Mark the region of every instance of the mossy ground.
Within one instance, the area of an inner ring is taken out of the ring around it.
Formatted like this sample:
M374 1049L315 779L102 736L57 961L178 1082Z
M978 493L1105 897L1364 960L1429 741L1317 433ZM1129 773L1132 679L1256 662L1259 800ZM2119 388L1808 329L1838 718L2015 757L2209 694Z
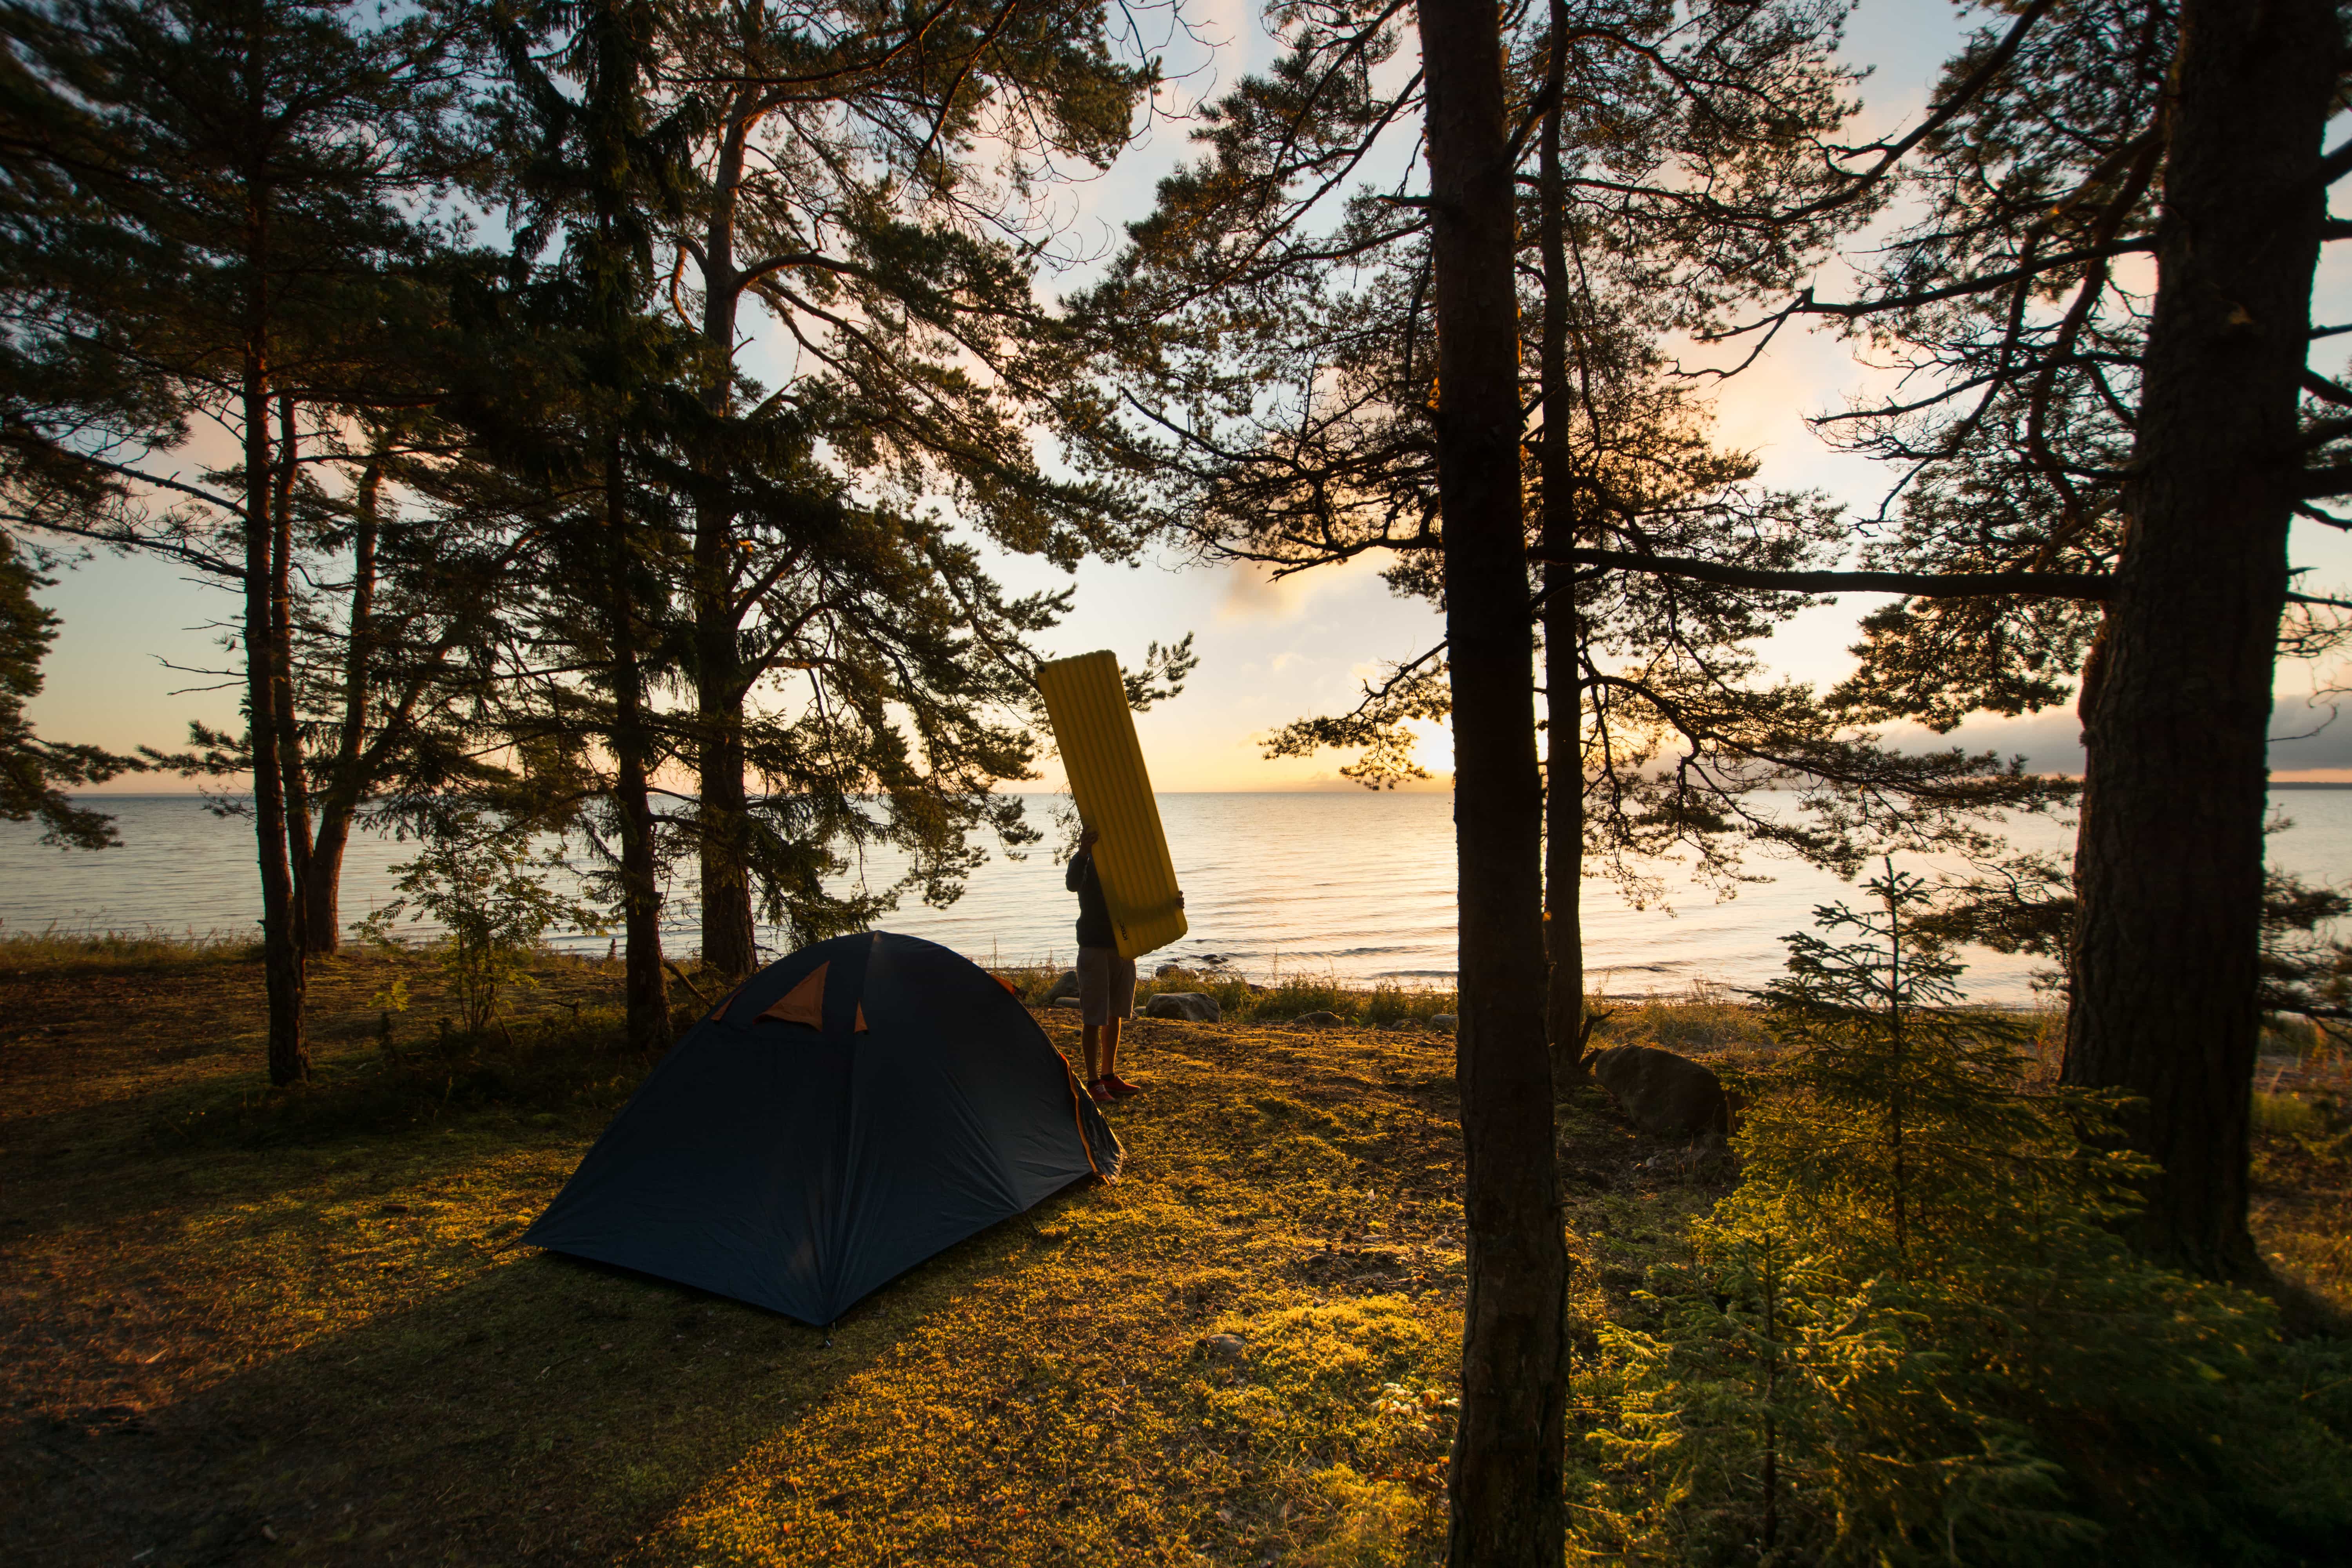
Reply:
M1130 1163L1119 1184L1076 1189L955 1247L861 1302L830 1334L664 1282L510 1247L647 1065L619 1049L609 1010L619 979L609 967L550 960L491 1041L441 1038L435 975L417 961L362 953L313 973L315 1082L287 1093L261 1082L259 971L247 953L159 946L151 952L0 953L0 1554L10 1563L392 1563L1363 1564L1432 1561L1443 1545L1443 1476L1461 1309L1460 1147L1450 1039L1426 1030L1136 1024L1129 1063L1150 1091L1113 1112ZM1641 1310L1631 1296L1721 1187L1642 1167L1665 1146L1633 1135L1588 1090L1560 1119L1579 1330ZM2347 1300L2345 1142L2326 1118L2264 1137L2264 1239L2315 1288ZM1658 1008L1612 1018L1610 1033L1691 1047L1751 1043L1738 1014ZM385 1051L378 999L397 978L414 993ZM1075 1019L1046 1010L1047 1031L1075 1057Z

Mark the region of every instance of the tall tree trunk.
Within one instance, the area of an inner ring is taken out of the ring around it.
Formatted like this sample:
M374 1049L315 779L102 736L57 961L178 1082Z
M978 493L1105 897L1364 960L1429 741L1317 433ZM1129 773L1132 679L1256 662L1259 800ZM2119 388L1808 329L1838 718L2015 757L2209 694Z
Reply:
M716 624L698 624L696 634L700 657L697 682L700 753L698 757L702 956L705 965L729 974L746 974L759 967L750 868L750 820L741 689L732 659L737 641L731 632Z
M660 900L650 794L651 739L636 635L634 583L636 574L629 545L624 450L617 437L609 442L606 454L606 520L611 548L612 641L615 710L613 740L615 762L614 802L619 823L624 929L625 1033L631 1046L644 1052L664 1048L670 1038L667 980L663 968L659 921Z
M702 955L705 964L730 974L749 974L758 964L750 870L750 837L743 707L748 693L740 650L740 610L735 594L734 511L715 495L698 497L693 561ZM740 97L713 174L714 206L706 232L703 258L704 336L714 371L705 402L714 415L728 409L741 282L731 256L736 206L750 127L744 100Z
M273 483L271 566L272 692L276 711L277 747L284 793L287 846L293 897L292 929L307 957L309 931L307 908L311 879L312 837L309 784L296 702L291 579L293 540L293 500L299 463L295 403L291 395L281 391L277 399L278 438Z
M1427 86L1426 136L1431 183L1440 392L1436 419L1454 742L1461 1005L1457 1064L1466 1159L1465 1213L1469 1247L1461 1417L1451 1467L1451 1562L1460 1568L1558 1568L1564 1551L1563 1468L1565 1256L1554 1179L1550 1068L1544 1031L1546 966L1541 927L1541 794L1534 737L1532 621L1520 491L1512 163L1506 133L1498 13L1492 0L1419 0L1419 26Z
M245 467L244 653L257 852L261 889L268 1072L274 1086L306 1079L309 1065L304 1030L305 968L296 883L289 860L283 762L277 690L278 578L273 568L277 534L270 427L272 403L269 330L268 182L257 170L246 171L246 281L240 394ZM268 135L267 92L268 43L266 22L257 6L247 18L244 64L249 134L258 149Z
M268 1014L268 1065L272 1084L283 1086L307 1078L309 1062L303 1030L305 970L295 886L288 852L288 824L276 701L275 617L268 367L259 341L249 340L243 372L242 402L245 418L246 508L243 633L257 854L261 885L264 968Z
M2142 1102L2126 1121L2129 1141L2161 1165L2135 1232L2150 1255L2210 1274L2248 1274L2259 1267L2246 1221L2249 1093L2258 1033L2257 966L2269 715L2291 513L2298 495L2297 405L2326 195L2317 163L2340 47L2330 0L2189 0L2183 5L2165 167L2158 289L2147 336L2135 466L2117 581L2080 700L2088 760L2076 863L2080 913L2070 955L2072 996L2063 1077L2068 1083L2124 1089Z
M1549 963L1545 1032L1551 1047L1554 1092L1582 1083L1588 1076L1583 1062L1584 977L1581 962L1580 899L1584 820L1580 631L1575 603L1573 567L1561 563L1546 567L1543 618L1547 730L1545 773L1544 929ZM1540 245L1545 289L1540 371L1543 416L1540 461L1545 552L1562 562L1574 544L1574 479L1569 440L1571 397L1568 366L1570 279L1565 240L1565 196L1560 155L1567 31L1564 0L1551 0L1549 59L1539 167Z
M343 706L329 785L322 797L305 889L304 907L311 954L331 954L340 950L339 879L353 817L363 791L362 764L367 741L365 726L378 651L372 632L383 462L380 457L372 457L362 469L354 495L353 572L343 673Z

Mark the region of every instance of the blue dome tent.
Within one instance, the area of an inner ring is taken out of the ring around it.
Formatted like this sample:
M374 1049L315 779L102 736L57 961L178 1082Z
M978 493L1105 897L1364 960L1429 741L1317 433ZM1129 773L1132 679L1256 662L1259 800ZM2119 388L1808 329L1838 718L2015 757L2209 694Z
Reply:
M1034 1020L1006 986L962 956L928 941L870 931L815 944L771 965L745 982L676 1043L599 1140L522 1243L658 1275L821 1325L914 1264L1082 1179L1115 1179L1122 1154L1116 1137Z

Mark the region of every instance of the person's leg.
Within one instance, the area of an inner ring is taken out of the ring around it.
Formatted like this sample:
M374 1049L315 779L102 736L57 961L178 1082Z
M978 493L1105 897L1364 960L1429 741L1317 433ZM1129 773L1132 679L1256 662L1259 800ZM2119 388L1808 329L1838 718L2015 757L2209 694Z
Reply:
M1095 1066L1095 1058L1092 1050L1088 1051L1088 1068L1090 1076L1115 1079L1118 1047L1121 1029L1121 1020L1114 1014L1101 1028L1102 1047L1101 1066L1097 1075Z
M1104 1102L1112 1097L1104 1083L1116 1046L1116 1026L1112 991L1114 951L1081 947L1076 966L1078 978L1082 1025L1082 1045L1087 1063L1087 1085L1091 1097Z
M1116 1043L1123 1020L1132 1016L1136 984L1136 966L1132 960L1118 958L1114 952L1109 976L1110 1009L1103 1080L1114 1094L1123 1097L1138 1092L1136 1086L1128 1083L1118 1075L1116 1064Z

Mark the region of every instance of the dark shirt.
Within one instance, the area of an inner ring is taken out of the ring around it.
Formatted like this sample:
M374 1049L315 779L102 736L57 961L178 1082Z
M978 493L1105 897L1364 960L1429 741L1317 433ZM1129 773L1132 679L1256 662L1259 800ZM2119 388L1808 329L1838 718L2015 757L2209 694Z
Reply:
M1089 847L1071 859L1066 874L1066 888L1079 894L1080 911L1076 926L1076 940L1079 947L1116 948L1116 936Z

